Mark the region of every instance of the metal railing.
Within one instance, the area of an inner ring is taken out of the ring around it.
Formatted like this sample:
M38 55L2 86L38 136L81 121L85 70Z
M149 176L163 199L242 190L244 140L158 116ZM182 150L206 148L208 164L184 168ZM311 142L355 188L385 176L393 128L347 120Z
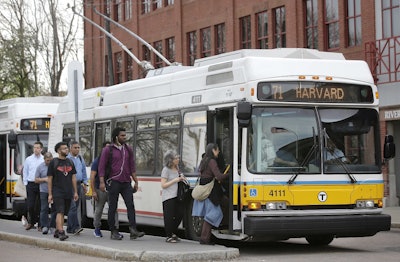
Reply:
M365 60L368 64L375 80L375 84L382 84L387 83L400 82L400 36L399 36L389 38L377 40L373 42L367 42L365 45Z

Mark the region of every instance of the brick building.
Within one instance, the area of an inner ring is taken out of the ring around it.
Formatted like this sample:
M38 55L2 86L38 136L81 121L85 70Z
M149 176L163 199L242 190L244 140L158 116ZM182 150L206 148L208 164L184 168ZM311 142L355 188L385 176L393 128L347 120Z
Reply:
M342 52L347 59L367 60L379 88L382 108L381 112L382 140L385 134L400 134L400 104L397 96L400 80L400 13L399 0L246 0L103 0L84 0L84 15L91 20L103 27L108 27L104 20L95 11L105 14L144 39L171 62L178 62L184 65L193 65L194 59L245 48L269 48L292 47L313 48L323 51ZM85 21L84 26L84 35L85 84L86 88L111 85L143 77L143 71L130 55L116 42L108 43L105 33ZM155 67L166 66L165 62L148 49L144 44L115 24L111 23L108 30L131 51L137 59L150 61ZM396 179L396 173L400 173L399 157L385 165L386 181L389 205L398 205L397 197L400 190L400 178ZM400 144L400 137L395 135L396 143Z

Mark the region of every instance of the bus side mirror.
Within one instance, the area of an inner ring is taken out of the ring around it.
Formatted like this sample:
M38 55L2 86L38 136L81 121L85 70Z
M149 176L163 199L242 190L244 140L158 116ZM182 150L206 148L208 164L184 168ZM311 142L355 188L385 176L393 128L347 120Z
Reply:
M17 136L15 132L13 131L11 131L8 136L8 140L9 148L12 149L16 149L17 141Z
M387 135L385 136L384 151L384 158L385 160L390 159L395 157L395 147L394 140L392 135Z
M237 103L237 116L239 127L248 127L250 123L252 112L252 107L250 103L249 102L241 101Z

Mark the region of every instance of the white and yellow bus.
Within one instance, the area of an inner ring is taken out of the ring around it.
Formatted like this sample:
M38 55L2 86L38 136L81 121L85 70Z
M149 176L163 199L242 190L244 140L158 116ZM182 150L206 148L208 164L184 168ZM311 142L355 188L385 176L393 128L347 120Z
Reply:
M193 186L197 178L197 169L207 142L218 143L222 154L221 168L229 164L228 180L222 184L229 199L229 224L226 228L213 230L213 234L219 239L244 240L277 240L305 237L310 244L328 244L336 237L354 237L371 236L380 231L390 230L391 217L382 213L384 182L381 169L383 154L381 150L378 105L378 92L366 62L345 60L342 54L303 49L277 49L273 50L242 50L197 60L193 67L166 67L149 72L146 78L84 92L83 108L79 113L79 130L82 152L88 166L99 153L103 141L110 140L111 130L118 125L124 127L135 152L139 189L134 196L138 224L163 226L160 178L164 153L169 149L175 149L181 156L181 168ZM74 139L74 112L61 105L51 124L50 149L57 141ZM191 217L192 200L185 202L184 227L187 238L198 239L202 218ZM93 216L93 207L89 192L82 206L83 225L91 226L90 220ZM127 221L126 210L122 200L118 209L121 221ZM385 157L393 157L393 150L386 150ZM393 149L389 142L385 148Z
M14 98L0 101L0 156L1 160L0 171L0 214L5 215L14 215L18 217L25 213L26 208L25 199L14 192L14 188L16 183L22 174L22 169L24 161L27 157L33 153L33 145L35 141L41 141L44 146L44 151L47 150L48 138L51 117L57 112L58 105L61 100L60 97L37 96L39 97L26 97Z

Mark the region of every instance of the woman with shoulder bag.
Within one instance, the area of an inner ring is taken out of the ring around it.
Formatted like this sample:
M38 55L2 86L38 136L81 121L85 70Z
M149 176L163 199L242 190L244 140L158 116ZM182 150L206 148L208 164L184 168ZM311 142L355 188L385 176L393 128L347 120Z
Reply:
M175 243L181 240L176 235L177 229L182 220L183 216L183 209L178 200L177 194L178 190L178 182L187 180L179 171L179 166L178 168L180 157L174 151L170 150L165 153L164 157L164 161L165 165L162 171L161 176L162 198L164 222L165 229L166 235L166 242L171 243Z
M211 143L207 145L205 154L199 166L200 176L199 184L204 185L210 183L215 179L213 188L209 196L204 201L194 200L193 206L192 216L199 216L204 218L200 240L200 244L212 245L215 243L211 241L211 233L212 227L219 227L220 224L223 218L223 213L221 207L222 202L224 198L222 188L219 182L229 177L220 172L217 162L217 159L220 152L219 148L217 144Z

